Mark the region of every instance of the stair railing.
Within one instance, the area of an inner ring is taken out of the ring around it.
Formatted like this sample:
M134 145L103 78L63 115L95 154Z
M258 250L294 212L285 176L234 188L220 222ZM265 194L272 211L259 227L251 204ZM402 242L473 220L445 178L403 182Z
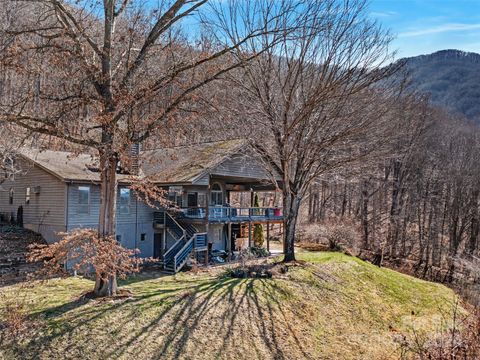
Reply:
M185 245L178 252L175 256L174 259L174 271L175 273L179 270L181 269L181 265L184 260L188 257L193 249L193 240L195 236L194 236L188 241L187 241Z
M186 236L186 230L176 221L174 217L173 217L167 212L165 212L168 217L169 220L173 222L173 224L182 232L184 239ZM167 222L166 223L167 225Z
M203 232L204 233L197 233L193 236L194 242L194 247L197 248L202 248L207 247L208 243L207 242L207 233Z
M176 241L174 245L167 250L167 252L165 252L163 259L164 264L166 264L172 257L176 253L178 253L178 250L183 243L185 238L185 236L183 236L178 240Z

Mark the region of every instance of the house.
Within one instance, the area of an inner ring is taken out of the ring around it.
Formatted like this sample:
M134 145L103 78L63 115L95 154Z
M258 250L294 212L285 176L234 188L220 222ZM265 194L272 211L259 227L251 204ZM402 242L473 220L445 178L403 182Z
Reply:
M253 208L253 200L249 207L242 208L230 206L231 196L236 192L246 192L273 191L281 185L277 171L269 169L264 162L245 142L238 140L228 140L187 146L144 151L139 152L138 177L146 178L168 191L169 199L178 206L170 208L153 208L138 199L129 187L133 176L118 173L116 228L116 238L126 248L139 248L140 256L162 258L166 268L175 271L180 269L192 253L204 251L209 247L230 252L237 247L235 240L243 223L251 228L253 223L275 223L282 222L281 208ZM0 187L0 213L5 217L15 218L20 209L25 227L40 233L50 243L59 239L58 233L80 228L96 228L98 223L100 199L99 174L95 157L85 154L75 155L68 152L45 150L28 150L23 152L17 162L23 171L12 180L6 180Z

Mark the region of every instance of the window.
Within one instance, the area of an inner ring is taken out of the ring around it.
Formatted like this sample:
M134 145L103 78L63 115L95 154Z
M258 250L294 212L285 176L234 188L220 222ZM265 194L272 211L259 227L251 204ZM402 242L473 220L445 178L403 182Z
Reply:
M191 192L187 194L187 207L197 207L198 205L198 193L196 192Z
M140 241L142 241L142 242L146 240L146 234L144 233L142 233L140 237Z
M79 186L78 189L78 204L77 213L80 214L88 214L89 212L90 198L90 187L88 186Z
M119 209L119 213L122 214L129 214L130 212L130 202L131 198L130 193L130 189L126 188L121 188L120 190Z
M218 183L214 183L212 186L211 191L211 204L214 205L223 205L223 193L221 187Z
M30 203L30 197L31 189L32 188L28 187L27 186L26 191L25 203L28 204Z
M198 200L198 206L201 207L206 207L207 202L206 199L206 194L204 193L198 193L198 197L197 202Z
M9 204L11 205L13 204L14 196L14 188L10 188L9 195Z
M121 243L122 237L121 235L116 235L116 241L119 243Z
M181 193L175 192L169 192L168 196L168 200L172 203L172 206L175 206L182 207L182 197Z

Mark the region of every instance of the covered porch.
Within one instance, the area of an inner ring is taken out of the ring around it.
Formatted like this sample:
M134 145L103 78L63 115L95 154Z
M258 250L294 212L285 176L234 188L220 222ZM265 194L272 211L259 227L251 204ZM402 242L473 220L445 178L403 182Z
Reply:
M192 207L180 208L178 211L178 216L183 219L197 220L206 221L214 223L220 223L233 222L237 223L246 222L279 222L283 221L282 207L237 207L216 205L212 207Z

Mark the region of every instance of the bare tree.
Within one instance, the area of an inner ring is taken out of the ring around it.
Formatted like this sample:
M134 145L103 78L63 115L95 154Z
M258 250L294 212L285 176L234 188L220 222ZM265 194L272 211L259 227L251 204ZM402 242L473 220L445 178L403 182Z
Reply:
M278 167L282 176L284 222L285 234L285 261L295 260L294 249L295 232L300 205L306 194L310 184L318 178L348 164L364 160L383 147L380 145L389 138L385 113L389 110L384 105L390 90L382 90L382 95L372 86L379 83L394 71L395 67L384 67L392 58L388 49L390 38L389 34L368 18L366 2L362 0L339 0L313 1L302 2L303 12L286 14L282 22L288 28L293 21L298 25L293 32L279 32L248 43L253 53L261 49L269 49L257 57L233 79L244 101L240 110L250 130L248 135L260 153Z
M129 164L129 151L132 144L144 142L175 123L191 117L199 109L194 106L199 89L262 53L261 48L240 58L231 56L234 51L240 51L247 41L254 41L259 35L275 33L279 14L288 11L289 3L270 0L252 1L232 1L207 4L207 0L189 0L161 1L155 8L133 0L105 0L101 2L89 0L74 4L61 0L31 0L26 2L9 1L5 6L17 6L16 18L4 29L2 35L7 39L1 59L1 66L14 80L8 97L3 97L0 104L0 121L10 123L37 134L62 139L80 149L89 148L98 153L100 166L101 202L98 233L106 239L115 233L116 170L120 164L127 169ZM107 277L98 275L94 291L98 295L113 295L116 291L116 278L114 274ZM228 23L229 34L221 33ZM182 25L186 23L189 28L185 31Z

